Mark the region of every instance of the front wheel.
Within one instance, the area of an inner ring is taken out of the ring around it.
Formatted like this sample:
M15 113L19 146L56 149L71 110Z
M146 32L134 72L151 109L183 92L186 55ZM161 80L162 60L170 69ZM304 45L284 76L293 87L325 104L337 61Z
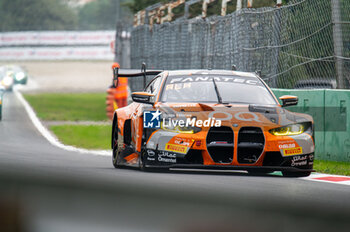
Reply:
M113 165L115 168L119 168L121 167L120 163L120 159L118 153L118 147L116 144L113 149L112 161Z
M112 161L113 165L115 168L119 168L121 167L120 162L120 158L118 154L119 153L118 144L118 128L117 121L116 119L114 124L113 122L112 135Z
M283 171L282 172L283 176L286 177L306 177L310 175L311 173L311 171L294 172Z

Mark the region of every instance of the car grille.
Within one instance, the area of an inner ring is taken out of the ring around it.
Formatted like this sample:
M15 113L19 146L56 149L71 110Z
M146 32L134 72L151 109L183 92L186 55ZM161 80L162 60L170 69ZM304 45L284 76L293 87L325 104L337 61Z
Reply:
M258 160L262 153L264 149L265 140L263 132L260 127L242 127L239 132L238 139L237 159L239 163L249 164L254 163Z
M209 153L214 162L219 163L231 163L233 159L234 143L234 134L231 128L230 127L226 127L222 126L224 127L211 127L209 131L208 130L207 140L206 138L207 148Z
M277 152L266 152L263 163L263 166L281 166L284 160L279 151Z

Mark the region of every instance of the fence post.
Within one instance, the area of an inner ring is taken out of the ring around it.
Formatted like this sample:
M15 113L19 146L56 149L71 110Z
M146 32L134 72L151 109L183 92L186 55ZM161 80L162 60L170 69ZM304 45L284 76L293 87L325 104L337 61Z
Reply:
M184 18L187 19L188 19L189 15L189 5L186 1L185 3Z
M232 0L222 0L221 12L221 16L225 16L227 11L227 2L230 2Z
M342 34L341 13L341 5L340 0L332 0L331 3L332 17L333 33L334 53L334 57L336 70L336 74L337 88L340 89L344 89L345 87L343 71L344 65L342 58L343 56L343 38Z
M275 12L274 16L273 33L273 37L274 45L276 46L280 44L281 42L281 27L282 21L281 10L280 8L282 4L282 0L277 0L277 4L276 5L277 9ZM276 75L278 73L279 69L279 63L280 47L276 47L275 50L275 59L273 71L273 75ZM270 79L268 84L274 87L275 88L277 88L278 83L277 78L278 80L278 76L275 76L271 81Z
M237 0L236 11L237 9L237 11L242 9L242 0Z

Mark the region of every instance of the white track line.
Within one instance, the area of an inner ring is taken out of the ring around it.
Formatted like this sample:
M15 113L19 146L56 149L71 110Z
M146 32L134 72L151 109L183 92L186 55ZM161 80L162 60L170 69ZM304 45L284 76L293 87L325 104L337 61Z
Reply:
M79 148L77 148L73 146L68 146L63 144L49 132L49 130L44 126L43 125L36 115L34 111L27 101L24 98L20 91L19 92L17 88L14 88L14 92L19 101L22 103L29 117L34 125L41 134L53 145L62 149L69 151L95 155L103 156L107 156L111 157L113 153L109 150L90 150Z

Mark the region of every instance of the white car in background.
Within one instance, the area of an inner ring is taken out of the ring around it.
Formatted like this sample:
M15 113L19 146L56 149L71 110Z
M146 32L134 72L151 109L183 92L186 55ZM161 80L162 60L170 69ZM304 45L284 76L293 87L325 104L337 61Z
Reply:
M12 91L14 83L14 76L13 72L8 72L6 68L7 67L0 67L0 89L4 89L6 91Z
M7 90L11 91L13 87L14 84L26 84L28 80L28 76L26 72L19 66L15 65L6 65L1 67L0 68L0 85L3 86L4 89Z

